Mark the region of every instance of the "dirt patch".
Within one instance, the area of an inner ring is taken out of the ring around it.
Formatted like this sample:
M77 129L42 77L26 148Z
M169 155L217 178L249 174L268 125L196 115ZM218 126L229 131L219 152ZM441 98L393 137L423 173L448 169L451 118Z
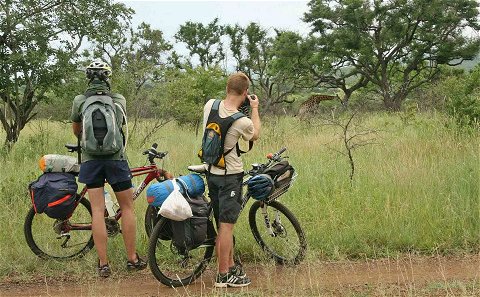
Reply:
M158 282L148 270L128 275L114 275L108 279L92 278L88 280L77 280L66 278L60 281L40 278L28 283L21 283L9 280L0 283L0 296L223 296L231 294L245 296L405 296L480 296L480 254L458 257L405 257L397 259L388 259L357 261L345 261L331 262L319 261L304 263L295 267L286 267L248 263L244 264L248 274L252 279L252 284L245 288L213 289L213 279L216 272L212 263L202 277L193 284L184 288L169 288Z

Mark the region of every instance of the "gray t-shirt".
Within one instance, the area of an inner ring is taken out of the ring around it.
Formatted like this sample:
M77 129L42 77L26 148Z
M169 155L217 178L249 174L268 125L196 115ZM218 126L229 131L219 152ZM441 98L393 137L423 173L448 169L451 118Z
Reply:
M70 119L72 122L81 123L82 121L82 117L81 113L83 104L85 103L86 97L85 95L79 95L74 98ZM126 160L127 157L123 149L113 155L107 156L93 156L88 154L84 152L82 154L82 162L90 160ZM112 93L111 96L114 102L119 104L122 106L124 113L126 110L126 100L121 94Z
M231 152L225 156L225 159L227 174L234 174L244 172L242 159L238 155L236 147L236 143L241 139L245 141L250 141L254 134L254 129L253 122L247 117L242 117L234 122L227 132L224 145L224 151L228 151L229 149L234 148ZM223 118L230 116L238 112L237 109L232 110L226 109L223 99L219 106L219 116ZM211 99L204 105L204 115L203 122L205 127L213 104L216 99ZM212 174L221 175L225 174L225 169L224 169L213 166L210 171Z

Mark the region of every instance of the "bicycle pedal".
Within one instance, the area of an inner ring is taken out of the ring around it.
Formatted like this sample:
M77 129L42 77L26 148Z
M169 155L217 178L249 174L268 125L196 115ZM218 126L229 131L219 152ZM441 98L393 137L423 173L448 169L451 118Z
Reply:
M68 233L61 233L63 234L59 234L61 235L55 238L58 239L62 239L63 237L67 237L68 240L70 238L70 234Z

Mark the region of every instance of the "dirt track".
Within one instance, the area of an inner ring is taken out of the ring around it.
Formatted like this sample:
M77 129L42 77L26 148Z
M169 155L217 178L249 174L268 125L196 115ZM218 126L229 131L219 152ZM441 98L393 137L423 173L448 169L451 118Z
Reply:
M318 262L305 263L295 267L283 267L245 263L247 271L253 282L249 287L241 289L213 289L212 282L214 275L214 263L196 283L184 288L170 289L157 282L148 269L139 273L121 277L115 275L105 280L96 278L83 284L66 281L61 282L47 279L42 279L26 284L20 284L9 281L0 283L0 296L220 296L230 295L253 296L480 296L480 254L460 257L406 257L399 259L368 260L364 261Z

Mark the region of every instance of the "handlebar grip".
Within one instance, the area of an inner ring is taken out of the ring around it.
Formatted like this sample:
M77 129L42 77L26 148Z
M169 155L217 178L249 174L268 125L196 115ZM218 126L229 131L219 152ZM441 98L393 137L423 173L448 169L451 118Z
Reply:
M274 154L277 156L278 156L285 152L287 149L288 148L284 147L282 148L276 153Z
M273 160L277 159L280 155L286 151L287 149L288 148L284 147L282 148L277 152L273 154L271 153L267 154L267 159Z

